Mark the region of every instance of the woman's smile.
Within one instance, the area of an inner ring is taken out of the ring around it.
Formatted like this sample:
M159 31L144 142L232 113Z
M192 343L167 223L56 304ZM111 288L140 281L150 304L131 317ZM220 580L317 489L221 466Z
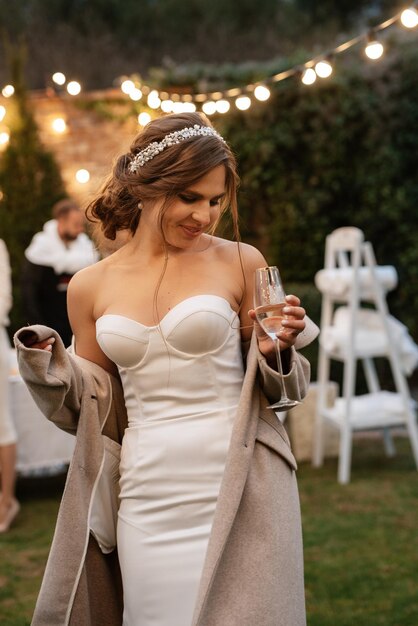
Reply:
M181 227L186 236L192 238L196 238L200 236L203 232L203 229L199 227L184 225L180 225L180 229Z

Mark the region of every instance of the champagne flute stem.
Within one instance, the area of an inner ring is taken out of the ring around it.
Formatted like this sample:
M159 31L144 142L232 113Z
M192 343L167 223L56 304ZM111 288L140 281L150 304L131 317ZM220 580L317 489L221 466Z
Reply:
M282 391L282 395L281 400L287 402L289 399L286 392L284 379L283 376L283 372L281 356L279 341L280 340L276 338L274 341L276 352L277 361L278 369L278 374L279 372L281 379L280 377Z

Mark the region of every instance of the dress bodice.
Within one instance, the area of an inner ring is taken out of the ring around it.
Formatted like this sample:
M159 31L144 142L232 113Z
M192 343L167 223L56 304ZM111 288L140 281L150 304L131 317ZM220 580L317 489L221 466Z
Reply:
M239 319L225 298L214 295L199 295L187 298L171 309L156 326L146 326L123 315L109 314L101 316L96 323L97 340L104 353L117 364L123 385L130 424L146 421L179 417L180 410L182 417L227 406L236 407L242 385L243 371L240 342Z

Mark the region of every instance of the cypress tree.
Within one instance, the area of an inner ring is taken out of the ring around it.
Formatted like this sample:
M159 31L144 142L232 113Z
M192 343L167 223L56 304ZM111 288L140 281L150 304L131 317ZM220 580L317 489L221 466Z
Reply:
M21 44L15 48L8 47L10 62L12 83L15 89L14 95L8 100L6 121L10 130L10 140L0 159L0 237L4 239L8 249L12 266L13 304L10 329L11 333L26 323L21 308L20 282L22 263L24 259L24 252L34 234L42 229L43 223L51 218L51 206L66 195L59 168L52 154L45 149L41 143L36 122L30 109L30 104L24 83L23 72L25 56L25 47Z

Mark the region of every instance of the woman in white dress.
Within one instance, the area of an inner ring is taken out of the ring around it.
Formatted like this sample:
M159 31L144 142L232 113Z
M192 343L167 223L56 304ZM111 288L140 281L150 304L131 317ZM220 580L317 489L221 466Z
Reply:
M117 540L124 595L123 626L190 626L244 374L241 345L250 339L255 323L259 349L273 368L277 365L273 343L257 324L252 310L254 269L267 265L259 250L238 242L236 194L237 180L235 160L230 148L205 117L197 113L165 116L149 123L133 141L130 152L118 158L111 177L90 208L93 219L100 220L105 235L113 240L117 232L128 229L133 236L121 249L73 277L68 292L68 307L78 355L121 377L128 416L128 427L123 438ZM288 296L287 328L279 335L285 369L289 362L289 349L305 326L303 310L296 296ZM212 235L223 213L229 208L237 241L233 242ZM31 346L52 350L52 340Z
M12 303L11 272L8 253L4 242L0 239L0 533L7 532L18 512L20 507L15 497L15 479L16 445L17 438L9 407L8 392L9 356L10 344L6 330L9 321L8 314Z

